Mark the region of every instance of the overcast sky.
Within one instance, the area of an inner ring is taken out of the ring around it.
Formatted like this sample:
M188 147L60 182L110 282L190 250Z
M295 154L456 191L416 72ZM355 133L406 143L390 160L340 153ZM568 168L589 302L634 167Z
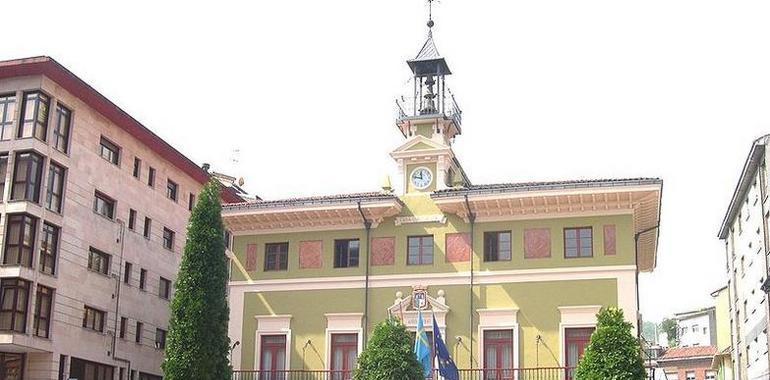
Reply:
M653 0L644 2L583 0L539 1L443 0L434 11L436 44L455 74L450 84L464 110L463 134L456 139L456 152L473 183L651 176L665 179L658 267L653 275L642 275L642 312L651 319L711 304L710 292L725 284L724 249L716 234L752 140L770 131L770 1ZM0 60L49 54L197 162L210 162L214 168L245 177L247 190L267 199L304 195L378 190L383 176L395 173L395 164L388 154L402 139L393 122L395 97L407 91L408 69L404 61L415 56L426 36L424 0L347 1L295 1L215 2L196 5L192 2L132 1L118 7L110 2L15 1L3 5L4 34Z

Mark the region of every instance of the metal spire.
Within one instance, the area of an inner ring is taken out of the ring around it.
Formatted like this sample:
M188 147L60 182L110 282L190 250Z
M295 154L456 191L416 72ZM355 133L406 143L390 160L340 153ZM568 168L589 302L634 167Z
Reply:
M434 0L426 0L428 1L429 13L429 20L427 23L428 28L429 26L429 31L435 24L432 18L432 4Z

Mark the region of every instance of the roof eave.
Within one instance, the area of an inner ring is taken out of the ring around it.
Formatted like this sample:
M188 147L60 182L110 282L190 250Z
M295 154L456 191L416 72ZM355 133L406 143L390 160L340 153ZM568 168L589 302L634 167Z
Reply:
M726 239L730 228L740 208L741 201L752 181L748 180L754 176L760 163L760 159L764 154L766 141L769 135L766 135L754 141L752 147L746 160L726 213L723 219L718 235L719 239Z

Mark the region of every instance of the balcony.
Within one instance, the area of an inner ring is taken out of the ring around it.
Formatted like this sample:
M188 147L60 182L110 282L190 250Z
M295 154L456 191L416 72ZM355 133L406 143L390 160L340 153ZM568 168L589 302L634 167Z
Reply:
M459 380L572 380L574 369L562 367L546 367L540 368L500 369L459 369ZM352 371L313 370L287 370L275 371L246 370L233 372L233 380L352 380ZM441 379L437 371L432 378Z
M429 103L419 97L409 97L403 96L396 99L396 124L399 125L405 121L414 119L443 117L454 122L458 129L462 126L462 111L457 103L453 94L447 90L448 95L441 94Z

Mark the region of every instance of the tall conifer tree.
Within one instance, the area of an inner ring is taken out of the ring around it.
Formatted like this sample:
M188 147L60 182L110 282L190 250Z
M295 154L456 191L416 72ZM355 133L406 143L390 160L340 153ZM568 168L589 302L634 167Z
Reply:
M225 249L220 200L220 184L212 178L204 187L192 212L187 231L187 238L180 268L176 282L176 289L171 305L170 323L164 361L162 366L166 380L230 380L232 371L228 360L229 350L229 339L227 334L229 313L226 297L228 269Z

